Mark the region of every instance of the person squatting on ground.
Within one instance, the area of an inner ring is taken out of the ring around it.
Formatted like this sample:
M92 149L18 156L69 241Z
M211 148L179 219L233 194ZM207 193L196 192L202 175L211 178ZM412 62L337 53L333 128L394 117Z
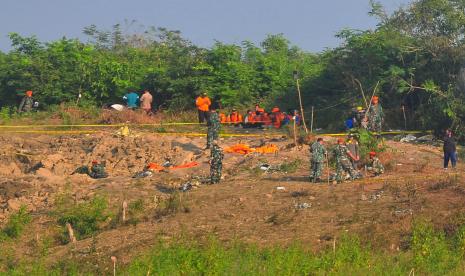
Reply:
M378 176L384 173L384 167L379 159L376 155L376 152L370 152L369 154L370 160L369 167L368 165L368 170L373 172L375 176Z
M338 137L336 149L335 147L334 152L336 159L336 179L339 184L345 180L345 173L349 173L351 181L360 177L348 159L350 158L357 161L359 160L354 156L352 154L344 143L344 139Z
M324 146L324 143L323 138L318 138L317 141L312 144L310 148L311 158L311 170L310 179L312 182L316 182L321 181L321 177L324 166L324 163L326 159L327 152Z
M443 147L444 155L444 169L446 170L448 169L449 161L450 159L453 168L457 167L456 166L457 159L456 144L454 137L452 135L452 130L448 129L444 138L444 143Z
M198 97L196 99L195 103L197 107L198 111L198 115L199 123L208 122L209 110L210 110L211 102L210 98L208 97L206 92L202 92L202 94Z
M32 111L32 110L34 103L32 96L33 92L30 90L25 92L25 95L22 99L18 108L18 111L19 113L24 112L28 112Z
M88 166L82 166L76 169L72 174L78 173L79 174L86 174L95 179L104 178L108 177L108 175L105 170L105 166L103 163L99 164L96 160L92 160L92 165L90 169L90 171Z
M372 132L376 132L380 133L382 130L382 126L384 119L384 115L383 110L380 104L379 103L379 98L375 95L372 99L372 103L367 113L368 123L368 130Z
M221 179L222 171L222 164L224 156L224 154L222 148L218 145L218 140L213 140L212 143L210 162L210 183L213 184L219 183Z
M214 140L218 140L219 136L219 133L221 126L219 115L216 111L216 107L212 107L210 113L207 124L208 128L207 135L207 144L206 149L212 148L211 147L212 143Z

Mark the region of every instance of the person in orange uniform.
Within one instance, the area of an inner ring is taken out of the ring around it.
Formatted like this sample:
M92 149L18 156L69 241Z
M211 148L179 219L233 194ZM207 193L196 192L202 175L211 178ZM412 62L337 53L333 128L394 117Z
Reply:
M196 103L195 101L198 111L199 124L200 123L207 122L209 117L209 110L211 105L211 101L206 92L202 92L202 93L198 98L197 96Z
M281 127L281 123L285 118L284 114L280 111L279 107L274 107L272 110L271 118L273 123L273 125L275 128L279 128Z
M236 109L232 109L232 111L230 115L228 116L227 121L229 123L234 125L235 126L239 126L243 121L242 115L238 113Z
M272 120L270 116L267 112L263 112L261 115L261 120L259 120L263 123L263 127L266 128L271 128L273 125Z
M229 121L227 119L228 117L222 112L219 113L220 122L221 124L225 124Z

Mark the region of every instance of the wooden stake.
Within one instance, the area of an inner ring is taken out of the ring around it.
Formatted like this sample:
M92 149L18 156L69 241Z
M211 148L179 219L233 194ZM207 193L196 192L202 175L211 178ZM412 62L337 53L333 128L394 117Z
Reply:
M73 229L70 223L66 223L66 227L69 235L69 240L70 238L71 243L76 243L76 238L75 238Z
M113 275L115 276L116 274L116 264L117 258L115 256L111 256L111 259L113 263Z
M311 128L310 132L313 133L314 116L314 106L312 106L311 109Z
M330 184L330 174L329 161L328 154L326 154L327 171L327 183L329 187Z
M405 110L405 106L403 105L402 104L402 108L404 120L404 130L407 130L407 123Z
M123 201L122 206L122 218L123 222L126 222L127 219L126 216L128 206L127 201Z
M304 116L304 111L302 103L300 87L299 83L299 79L297 77L296 82L297 88L299 100L300 108L302 119L303 124L305 132L308 134L308 130L306 124Z
M293 125L293 129L294 143L297 148L297 142L296 127L296 118L294 115Z

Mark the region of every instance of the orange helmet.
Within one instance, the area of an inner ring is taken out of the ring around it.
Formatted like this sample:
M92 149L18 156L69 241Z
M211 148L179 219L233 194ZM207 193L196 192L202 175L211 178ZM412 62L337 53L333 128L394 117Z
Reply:
M369 153L370 157L372 157L376 156L376 152L372 151Z
M32 97L33 91L29 90L25 92L26 96L31 97Z
M343 144L345 142L344 139L345 138L338 138L337 141L338 144Z
M377 96L373 96L372 101L372 103L377 103L379 101L379 97Z

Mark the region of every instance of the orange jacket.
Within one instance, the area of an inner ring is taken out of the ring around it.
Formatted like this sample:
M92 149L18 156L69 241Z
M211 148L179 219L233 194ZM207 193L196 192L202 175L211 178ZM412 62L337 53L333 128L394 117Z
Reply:
M285 119L285 115L281 112L273 112L272 114L273 120L273 124L275 128L280 128L281 126L281 122Z
M209 111L209 108L211 104L211 100L207 97L202 98L200 95L196 100L196 105L198 109L198 110L203 111Z
M219 114L220 120L221 123L226 123L227 121L227 117L224 113L221 113Z
M235 123L239 123L243 121L242 115L241 115L237 112L232 112L228 117L228 122Z
M247 115L248 124L249 123L253 124L257 121L257 117L255 113L253 112Z
M261 116L261 121L265 126L269 126L272 125L272 121L269 115L264 113Z

